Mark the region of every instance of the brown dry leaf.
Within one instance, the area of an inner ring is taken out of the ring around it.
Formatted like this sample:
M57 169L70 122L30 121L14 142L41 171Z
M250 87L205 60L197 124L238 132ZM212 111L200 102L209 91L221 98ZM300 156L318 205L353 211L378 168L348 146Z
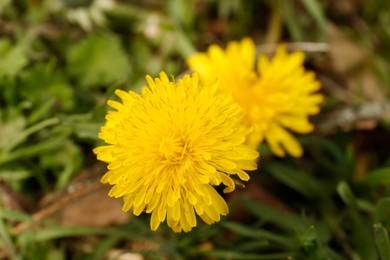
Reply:
M372 162L373 158L372 154L367 152L357 151L355 163L355 177L359 179L362 179L367 176L367 175L369 171L370 167L372 167Z
M360 0L331 0L329 4L331 10L341 16L352 16L356 15L359 10L359 8L361 8L360 4Z
M363 64L367 59L368 55L365 49L361 46L356 43L341 31L337 26L332 23L328 23L327 28L327 35L329 46L329 54L331 61L333 69L338 73L343 74L354 68L356 68L359 64Z
M99 227L106 227L115 224L125 223L129 221L130 215L122 211L122 200L108 197L108 194L110 187L101 185L102 187L89 193L82 197L66 205L58 214L58 220L60 225L65 226L76 226Z
M344 78L347 85L347 91L358 100L382 102L386 100L384 89L374 70L370 64L371 57L366 49L351 39L341 30L332 23L328 23L327 33L329 44L329 55L331 62L331 68L337 73Z
M319 116L316 121L316 132L323 135L332 134L340 130L346 131L350 131L354 129L363 130L369 130L374 129L378 126L378 122L382 120L390 120L390 102L368 102L358 106L348 106L331 111L326 114Z
M103 169L99 164L97 166L80 172L66 188L45 195L39 203L39 209L31 215L35 222L50 219L58 221L60 225L67 226L105 227L114 224L127 223L130 218L129 214L122 212L122 200L115 199L108 197L109 186L104 185L98 181ZM21 222L13 228L14 234L18 234L30 226L37 223Z
M371 130L377 127L378 126L378 122L374 120L362 120L357 122L356 123L356 129L361 130Z
M211 32L212 34L217 35L222 35L226 34L227 28L228 30L228 25L226 21L220 20L209 20L207 24L207 30Z
M109 259L124 260L141 260L145 259L141 254L126 252L125 252L122 250L117 249L113 249L109 251L108 252L105 259Z
M105 165L99 164L89 169L86 169L77 174L68 187L61 191L46 195L40 202L41 208L40 212L48 212L47 216L51 215L50 212L56 213L54 216L61 226L106 227L115 224L119 224L128 222L130 218L130 214L126 213L121 210L122 206L122 200L109 197L108 194L111 186L103 185L99 180L101 173L105 171Z
M0 202L3 207L10 210L15 211L25 212L31 210L31 205L29 201L24 197L23 196L12 189L9 184L4 181L0 180Z
M386 99L385 93L381 83L378 78L375 74L373 70L366 66L357 72L352 74L347 80L348 84L348 89L353 92L360 96L364 96L364 100L384 102Z

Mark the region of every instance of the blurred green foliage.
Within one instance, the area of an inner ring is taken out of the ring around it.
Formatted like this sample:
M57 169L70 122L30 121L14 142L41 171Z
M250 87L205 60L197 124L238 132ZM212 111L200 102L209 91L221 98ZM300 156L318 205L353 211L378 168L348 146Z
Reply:
M36 221L32 214L40 209L38 203L45 195L60 192L84 169L92 169L97 163L91 149L100 143L96 135L104 121L107 99L112 98L115 88L140 90L146 74L156 76L162 70L179 77L186 70L185 58L197 49L203 50L211 43L225 44L229 40L252 36L259 45L281 41L328 42L328 25L333 23L367 54L366 66L379 81L383 94L382 102L388 102L390 85L390 5L388 0L355 1L285 0L270 1L208 0L121 1L107 0L16 0L0 2L0 181L3 198L7 192L5 187L26 198L33 208L26 211L6 208L4 200L0 206L0 259L107 259L106 254L114 249L141 254L148 259L264 259L390 259L389 231L390 225L390 159L389 155L390 131L388 118L374 117L376 126L368 129L353 128L346 132L339 129L331 134L314 133L299 138L305 148L305 155L300 159L278 159L269 154L266 146L261 147L262 155L259 170L251 174L252 189L244 190L229 197L231 214L219 223L209 226L199 223L199 227L187 234L174 234L163 226L156 232L149 231L148 216L132 219L127 223L100 228L82 227L63 227L50 220ZM323 54L311 53L307 65L321 76L329 77L342 85L350 79L335 68ZM338 107L355 105L342 100L324 81L324 92L328 98L324 106L324 113ZM20 222L31 226L21 232L14 232L13 228ZM362 102L372 101L359 89ZM254 195L256 191L263 191L268 199ZM354 91L344 87L343 92Z

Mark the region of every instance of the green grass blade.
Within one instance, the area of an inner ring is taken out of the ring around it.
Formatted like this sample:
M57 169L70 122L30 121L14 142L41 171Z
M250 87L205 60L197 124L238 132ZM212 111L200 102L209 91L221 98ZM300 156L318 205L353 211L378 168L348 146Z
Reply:
M107 230L99 228L79 227L63 227L57 226L55 227L45 228L35 232L30 236L31 240L38 242L39 241L44 241L61 238L79 236L94 235L98 235L107 234L108 232Z
M326 25L326 18L324 14L324 11L319 1L315 0L301 0L302 4L304 5L308 12L313 18L316 22L320 28L322 32L322 35L325 31Z
M8 145L4 150L6 152L10 151L22 142L29 136L34 133L42 129L59 123L59 119L57 118L51 118L43 121L34 125L22 132L20 136L19 136L15 139L10 141L10 142Z
M282 1L281 4L282 6L283 16L286 21L286 25L290 33L293 40L298 41L304 40L303 39L303 31L300 25L297 21L295 12L292 1Z
M383 227L381 223L378 223L374 224L374 231L375 241L377 248L377 249L382 260L386 260L390 259L390 245L389 236L387 230Z
M270 174L286 185L310 199L321 198L325 192L323 187L319 182L315 180L308 174L299 170L297 170L279 163L273 163L268 166Z
M337 187L337 192L344 202L346 204L356 210L356 201L354 196L350 188L346 182L340 182Z
M261 221L274 223L288 231L293 232L304 233L310 225L306 224L303 219L296 215L292 213L286 211L282 211L261 203L256 202L249 200L244 200L243 203L248 210L253 214L263 220Z
M1 209L0 214L0 218L11 220L22 221L31 221L33 220L31 216L23 213L21 212L14 211L6 209Z
M267 240L287 247L296 244L296 241L285 236L273 233L269 231L263 229L250 227L243 225L239 223L231 222L226 222L222 225L226 228L241 236L242 237L257 239L262 242L266 242Z
M271 260L290 259L294 259L290 256L294 255L294 252L277 253L261 254L251 254L241 253L231 250L233 251L221 250L214 250L207 253L207 256L214 257L218 259L227 259L248 260Z

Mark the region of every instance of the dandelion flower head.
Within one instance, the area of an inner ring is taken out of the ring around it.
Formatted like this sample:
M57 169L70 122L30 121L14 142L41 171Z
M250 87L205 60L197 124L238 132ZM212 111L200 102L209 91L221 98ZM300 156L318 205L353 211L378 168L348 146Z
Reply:
M272 152L278 156L285 156L286 152L293 156L298 157L302 155L303 151L301 146L290 131L303 134L313 131L313 126L309 121L308 117L319 112L319 106L323 99L322 95L315 93L321 88L313 72L306 71L303 66L304 54L300 52L287 53L284 46L280 45L271 60L265 55L259 55L256 67L256 48L254 42L248 37L239 42L230 42L224 50L216 45L211 45L205 53L197 53L189 57L187 61L192 70L199 73L202 81L209 82L218 77L221 82L221 88L231 90L235 98L246 112L243 121L245 125L253 128L247 139L246 143L251 147L256 148L264 141L268 143Z
M148 85L144 87L141 94L117 90L116 94L122 101L107 101L115 110L108 112L105 125L101 129L99 137L108 144L94 149L98 159L108 163L108 171L100 181L114 185L108 194L113 197L124 197L123 211L133 210L133 214L139 215L144 211L151 214L150 226L155 231L164 220L175 232L190 231L197 223L196 214L209 225L220 220L220 216L228 214L228 208L226 203L213 186L224 184L224 192L232 192L235 188L235 179L248 180L250 176L243 170L255 170L258 153L244 144L248 129L242 124L241 119L244 113L238 103L233 99L231 94L220 89L217 81L209 85L201 85L196 74L192 76L186 75L176 82L170 81L163 71L154 81L150 76L146 77Z

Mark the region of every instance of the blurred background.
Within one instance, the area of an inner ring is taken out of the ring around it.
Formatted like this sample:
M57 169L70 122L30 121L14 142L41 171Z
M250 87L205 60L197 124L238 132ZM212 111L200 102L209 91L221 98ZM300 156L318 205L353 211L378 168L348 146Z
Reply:
M119 259L123 260L162 259L350 259L358 260L390 259L389 229L390 223L390 1L385 0L149 0L0 0L0 259ZM239 40L244 37L253 37L260 53L271 54L278 42L286 42L289 50L303 50L306 54L305 66L316 73L326 99L319 115L312 118L317 128L312 134L297 136L305 151L303 158L279 158L272 155L266 145L259 148L262 155L258 171L251 173L251 179L244 189L240 188L226 197L231 213L220 222L211 226L201 223L189 233L175 234L163 224L156 232L150 231L148 214L137 217L121 211L122 200L107 197L109 188L98 181L107 167L96 159L91 149L103 143L96 137L107 110L106 102L117 88L138 91L145 83L145 74L156 77L161 70L178 77L187 70L185 59L196 51L205 51L210 44L225 46L228 41Z

